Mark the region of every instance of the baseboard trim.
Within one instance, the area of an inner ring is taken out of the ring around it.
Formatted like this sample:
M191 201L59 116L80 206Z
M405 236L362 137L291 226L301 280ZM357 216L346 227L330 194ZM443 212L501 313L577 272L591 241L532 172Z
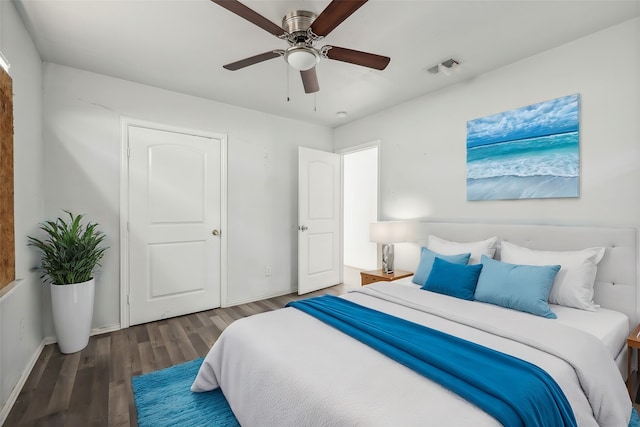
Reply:
M90 336L99 335L112 332L117 331L121 329L120 324L113 325L97 328L93 328L90 332ZM44 345L47 345L57 343L57 340L55 336L48 336L43 339Z
M4 423L17 399L30 374L41 354L46 344L44 338L32 356L13 389L12 390L7 400L3 405L0 411L0 426L4 425Z
M91 336L103 334L117 331L121 329L121 325L119 324L113 324L115 325L111 325L92 329L92 330L90 334Z

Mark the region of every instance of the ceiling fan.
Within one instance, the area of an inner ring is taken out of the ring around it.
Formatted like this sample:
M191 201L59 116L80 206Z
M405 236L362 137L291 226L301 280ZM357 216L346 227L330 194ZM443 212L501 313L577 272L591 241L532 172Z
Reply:
M305 93L314 93L319 91L319 85L315 68L321 58L325 58L354 64L378 70L384 70L390 61L388 57L341 47L326 45L318 49L313 45L326 36L359 8L368 0L334 0L318 15L312 12L302 10L298 10L287 13L282 20L282 26L277 25L245 5L236 0L212 0L213 2L281 39L287 41L291 47L284 49L276 49L224 65L223 68L234 71L274 58L282 56L289 65L300 71Z

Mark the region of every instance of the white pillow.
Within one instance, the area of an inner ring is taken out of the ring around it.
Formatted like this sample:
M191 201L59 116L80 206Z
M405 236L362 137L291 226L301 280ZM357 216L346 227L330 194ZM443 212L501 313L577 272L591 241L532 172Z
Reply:
M599 306L593 302L595 276L597 272L597 265L604 256L605 248L601 247L596 247L575 251L544 251L534 250L503 241L501 245L501 260L508 263L532 265L562 265L555 278L549 297L549 303L591 311L595 311Z
M495 248L497 237L492 237L486 240L473 242L463 243L448 241L433 235L428 236L427 248L443 255L454 255L464 253L471 253L471 254L468 264L479 264L483 254L490 258L493 258L496 248Z

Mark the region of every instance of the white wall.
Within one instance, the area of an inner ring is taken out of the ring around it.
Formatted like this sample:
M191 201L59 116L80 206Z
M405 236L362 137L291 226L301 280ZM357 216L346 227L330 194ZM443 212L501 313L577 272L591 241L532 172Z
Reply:
M11 64L10 73L13 81L14 103L14 198L16 257L16 276L19 280L8 293L0 298L0 425L8 409L7 400L20 390L15 387L23 374L27 374L30 366L39 353L43 338L41 309L42 287L38 274L29 270L38 264L36 252L26 246L26 236L33 233L42 219L44 194L43 190L41 122L42 106L41 86L42 82L42 62L12 3L7 1L0 1L0 49Z
M626 22L442 90L397 106L383 112L337 128L335 132L336 150L371 140L381 139L381 206L380 219L424 218L437 220L553 224L572 224L640 227L640 65L640 18ZM466 121L574 93L581 93L580 142L581 168L581 196L573 199L558 199L466 202Z
M97 279L93 327L110 327L119 323L120 285L119 256L120 120L122 116L185 128L228 135L228 230L224 230L228 239L228 301L232 304L295 291L297 285L297 146L303 146L333 152L332 133L331 129L185 95L54 64L46 63L44 69L44 121L46 218L54 218L64 209L87 214L88 218L99 223L108 237L109 250ZM50 318L48 294L44 305L46 319ZM272 266L272 276L266 277L264 273L266 264ZM45 335L53 335L53 329L45 328Z
M343 154L343 241L344 265L364 270L377 269L377 244L369 241L369 223L377 221L378 209L378 146Z
M422 218L520 223L583 224L640 227L640 195L636 188L640 177L640 19L635 19L446 89L339 128L333 133L337 150L372 140L381 140L381 219ZM26 235L33 234L41 220L57 216L63 208L86 213L108 233L111 248L98 281L94 327L107 327L119 323L119 209L120 115L229 135L229 271L229 300L238 302L293 290L296 283L297 145L333 151L332 130L47 63L42 83L42 63L11 2L2 2L0 48L11 63L14 86L15 154L16 271L22 282L0 300L0 403L4 405L15 383L38 350L43 335L53 335L47 297L41 305L41 285L36 273L28 271L38 259L26 245ZM465 202L465 121L573 93L581 93L581 198L571 199ZM40 127L43 83L44 87L44 128ZM273 276L264 277L264 264L273 266ZM43 154L41 134L46 146Z

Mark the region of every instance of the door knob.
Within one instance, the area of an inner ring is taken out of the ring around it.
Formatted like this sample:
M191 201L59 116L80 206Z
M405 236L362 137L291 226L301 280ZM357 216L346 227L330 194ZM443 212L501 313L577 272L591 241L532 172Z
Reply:
M308 228L307 226L303 225L301 226L300 227L299 225L298 230L302 231L306 231Z
M220 233L221 232L217 229L214 229L212 232L212 233L214 236L218 236Z

